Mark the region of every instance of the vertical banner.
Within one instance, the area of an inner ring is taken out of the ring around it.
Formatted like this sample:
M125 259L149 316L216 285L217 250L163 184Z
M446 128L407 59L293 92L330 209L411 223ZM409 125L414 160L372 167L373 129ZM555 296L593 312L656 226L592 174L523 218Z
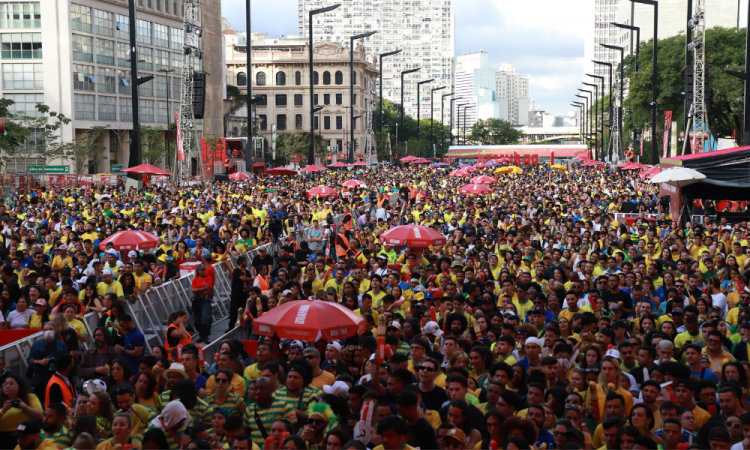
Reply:
M677 127L677 122L672 120L672 124L671 129L676 131L674 133L670 133L671 135L671 140L670 144L671 148L671 154L675 156L679 155L678 154L678 149L677 151L678 146L677 131L676 133Z
M550 164L553 165L554 165L554 150L552 150L550 156Z
M669 133L671 128L672 122L672 111L665 111L664 129L663 152L663 156L664 158L668 157L669 153Z
M173 111L175 117L176 129L177 148L178 156L178 161L185 161L185 157L183 144L179 119L179 117L176 111Z
M640 154L641 158L643 156L644 144L644 131L646 130L642 130L642 132L640 136Z

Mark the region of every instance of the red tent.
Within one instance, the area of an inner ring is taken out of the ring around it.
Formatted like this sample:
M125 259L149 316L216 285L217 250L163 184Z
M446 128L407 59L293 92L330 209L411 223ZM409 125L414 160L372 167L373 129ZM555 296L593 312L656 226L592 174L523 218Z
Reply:
M324 197L330 197L328 196L337 197L339 193L334 189L327 186L319 186L321 187L314 188L307 191L307 195L309 198L317 196Z
M275 168L266 170L265 172L270 175L296 175L298 172L294 170L285 168L283 167L278 167L280 168Z
M312 172L323 171L327 170L327 168L313 164L306 167L298 171L301 172Z
M344 163L340 161L337 162L333 164L329 165L327 166L329 167L340 168L347 167L347 164Z
M168 172L158 168L150 164L142 164L134 167L119 170L122 172L138 174L149 175L157 175L172 176L172 174Z

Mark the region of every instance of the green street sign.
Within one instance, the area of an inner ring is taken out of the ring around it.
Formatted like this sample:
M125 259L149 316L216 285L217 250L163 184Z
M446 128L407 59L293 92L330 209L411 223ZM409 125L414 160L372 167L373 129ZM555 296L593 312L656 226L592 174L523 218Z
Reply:
M111 165L111 173L116 173L114 174L120 173L120 172L124 167L124 165L120 164L113 164L115 165Z
M29 172L33 174L70 174L70 169L68 165L46 166L37 165L35 166L30 166Z

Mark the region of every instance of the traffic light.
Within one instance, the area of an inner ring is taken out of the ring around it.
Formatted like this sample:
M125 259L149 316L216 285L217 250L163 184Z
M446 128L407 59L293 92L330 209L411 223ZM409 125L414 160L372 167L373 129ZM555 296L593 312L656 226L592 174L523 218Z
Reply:
M202 119L204 115L205 103L206 81L206 74L201 72L194 72L193 89L193 110L195 119Z

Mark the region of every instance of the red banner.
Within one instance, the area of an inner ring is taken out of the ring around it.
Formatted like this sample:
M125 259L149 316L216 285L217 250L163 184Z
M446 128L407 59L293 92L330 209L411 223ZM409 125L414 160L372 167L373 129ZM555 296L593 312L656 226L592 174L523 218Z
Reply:
M179 119L179 117L176 111L173 111L175 118L176 126L176 130L177 135L176 137L177 141L178 161L185 161L185 157L183 144Z
M39 329L19 329L15 330L0 330L0 347L10 344L14 342L35 334L36 334L42 331Z

